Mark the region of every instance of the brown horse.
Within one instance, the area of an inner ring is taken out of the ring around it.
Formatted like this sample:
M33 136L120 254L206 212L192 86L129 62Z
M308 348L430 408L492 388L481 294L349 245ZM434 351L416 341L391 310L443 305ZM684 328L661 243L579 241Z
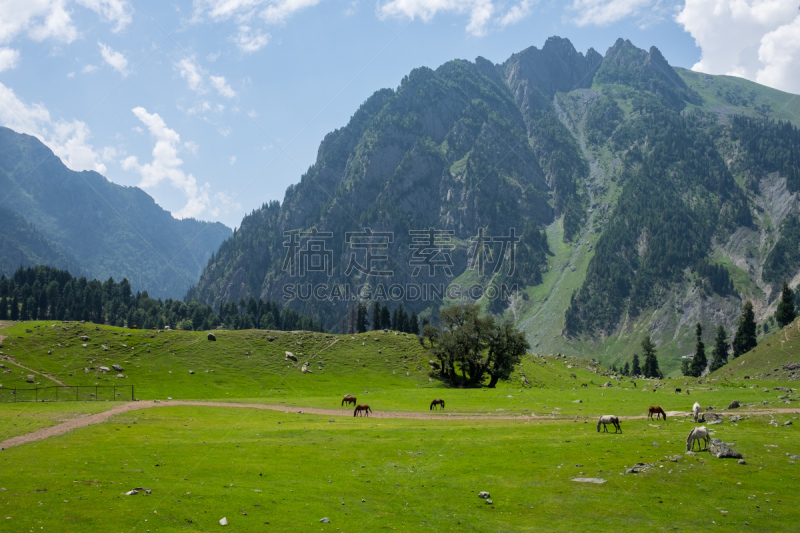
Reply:
M588 384L587 383L583 383L582 382L581 387L586 388L588 388Z
M666 420L666 414L663 409L659 406L650 406L648 410L649 411L648 418L651 419L655 413L657 421L663 415L664 420Z
M438 405L440 405L443 410L445 407L445 401L442 399L436 399L431 402L430 406L430 410L432 410Z
M358 416L359 413L363 413L362 416L368 416L371 411L369 405L357 405L357 406L354 411L354 417Z
M353 403L351 404L356 405L356 397L350 395L346 395L343 399L341 404L342 406L346 403L348 404Z

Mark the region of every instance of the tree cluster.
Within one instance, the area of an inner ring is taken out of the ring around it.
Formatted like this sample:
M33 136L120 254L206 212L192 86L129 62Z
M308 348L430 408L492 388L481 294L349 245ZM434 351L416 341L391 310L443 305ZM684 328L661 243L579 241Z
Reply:
M166 326L188 330L208 330L222 325L228 329L312 330L324 331L319 323L290 309L279 307L277 303L257 301L252 297L248 301L230 302L222 306L218 315L211 307L194 301L151 299L146 291L132 293L130 284L126 278L117 283L112 277L104 282L73 277L69 272L44 266L18 269L10 278L0 277L0 320L80 320L123 327L136 326L141 329L162 328Z

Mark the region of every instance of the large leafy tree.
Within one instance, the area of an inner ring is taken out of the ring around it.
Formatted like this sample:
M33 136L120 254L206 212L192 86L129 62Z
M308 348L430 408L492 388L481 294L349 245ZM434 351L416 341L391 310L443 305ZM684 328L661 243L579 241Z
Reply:
M733 342L733 357L737 358L757 346L757 341L755 317L752 302L746 301L744 305Z
M777 310L776 318L779 324L783 327L791 323L796 317L796 312L793 301L794 295L792 291L784 280L780 301Z
M489 387L494 387L500 379L507 379L529 346L524 334L515 329L511 324L498 325L492 316L480 316L478 304L465 304L452 306L442 309L439 314L440 332L435 353L441 364L443 377L454 385L473 387L482 385L485 374L490 376ZM430 326L425 326L424 331Z

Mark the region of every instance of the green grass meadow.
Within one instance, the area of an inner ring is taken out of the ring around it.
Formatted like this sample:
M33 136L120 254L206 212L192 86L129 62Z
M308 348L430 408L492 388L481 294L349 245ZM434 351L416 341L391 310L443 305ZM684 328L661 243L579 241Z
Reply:
M134 384L143 409L116 415L105 422L0 451L0 531L101 531L106 532L237 531L320 531L339 532L404 531L634 531L657 530L796 531L800 520L798 485L800 444L797 413L747 414L747 408L791 408L774 388L792 383L712 376L710 380L664 380L653 393L654 381L613 380L586 359L528 356L509 381L494 389L448 389L429 375L431 352L415 339L383 332L340 336L300 332L219 332L214 343L201 333L136 331L90 324L29 322L5 328L2 352L16 362L68 384ZM744 454L747 465L705 454L685 455L685 438L695 423L683 416L670 416L666 422L643 418L622 420L623 434L596 432L597 415L643 416L651 404L669 411L688 411L695 400L720 412L733 400L743 403L744 421L707 426L714 434ZM0 403L0 440L112 407L115 401ZM432 398L445 398L448 407L440 419L355 417L339 401L348 392L377 411L428 413ZM286 412L251 408L171 405L167 397L284 405ZM23 370L4 359L9 373L0 374L3 389L26 386ZM83 369L122 364L124 378ZM343 416L298 413L305 407L340 409ZM639 461L653 466L642 474L623 473ZM575 483L574 477L600 477L606 483ZM152 490L151 494L123 495L137 486ZM285 359L285 350L298 356L297 366ZM480 491L491 492L491 505L478 497ZM299 366L308 360L312 374L303 374ZM691 395L674 393L675 387L690 388ZM49 380L36 376L43 387Z

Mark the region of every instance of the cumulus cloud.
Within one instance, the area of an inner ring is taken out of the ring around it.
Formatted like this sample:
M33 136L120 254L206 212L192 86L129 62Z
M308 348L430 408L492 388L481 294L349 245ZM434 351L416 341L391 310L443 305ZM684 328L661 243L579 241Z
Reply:
M271 38L270 34L256 27L257 23L268 27L284 25L295 13L319 4L321 0L194 0L193 5L195 13L193 18L195 22L208 20L216 22L234 21L237 25L237 33L230 38L244 53L251 53L261 49L268 44Z
M218 91L220 95L230 98L236 97L236 92L232 89L223 76L215 76L211 75L210 78L214 87Z
M248 25L239 26L239 32L235 38L233 39L239 49L246 53L250 53L255 52L267 45L271 37L269 33L264 33L258 29L253 30Z
M480 37L487 34L492 25L503 27L515 24L529 16L537 0L521 0L514 2L507 2L500 0L386 0L378 3L377 14L381 19L394 18L413 20L419 19L425 22L430 22L436 15L449 13L469 17L465 30L472 35Z
M122 53L113 50L110 46L98 41L98 42L103 60L115 70L124 76L128 74L128 61Z
M132 20L131 9L127 2L120 0L77 0L78 4L90 9L98 14L105 20L117 24L113 31L118 32L125 28Z
M152 162L140 164L136 156L129 156L121 161L123 169L138 172L141 177L140 187L145 188L155 187L165 180L184 194L187 202L183 208L172 215L177 218L196 217L205 211L210 205L209 193L210 185L206 183L200 186L192 174L186 174L182 169L183 161L178 155L179 149L182 145L179 134L168 127L162 118L157 113L149 114L144 107L136 107L132 111L137 118L146 126L155 142L152 152Z
M49 39L69 43L81 36L72 19L73 10L69 0L0 0L0 44L8 43L22 33L35 40L42 41ZM114 31L119 31L132 21L130 5L123 0L75 0L76 4L96 12L102 19L115 24Z
M786 91L800 93L800 77L797 66L800 61L800 16L797 0L688 0L675 18L694 39L701 51L701 60L693 66L693 70L714 74L726 74L742 77Z
M0 72L6 70L15 68L18 64L19 58L19 51L14 49L8 48L0 48Z
M178 69L181 77L185 79L189 88L193 91L200 93L206 92L203 86L203 76L194 60L189 58L184 58L175 65Z
M27 104L17 97L12 89L0 83L0 124L20 133L28 134L36 137L51 149L55 154L61 158L66 166L76 171L89 170L105 173L106 167L101 160L101 158L88 141L91 136L89 128L84 122L76 120L69 121L52 119L48 110L43 104Z
M81 70L82 73L89 73L93 72L97 70L97 66L90 64L85 65Z

